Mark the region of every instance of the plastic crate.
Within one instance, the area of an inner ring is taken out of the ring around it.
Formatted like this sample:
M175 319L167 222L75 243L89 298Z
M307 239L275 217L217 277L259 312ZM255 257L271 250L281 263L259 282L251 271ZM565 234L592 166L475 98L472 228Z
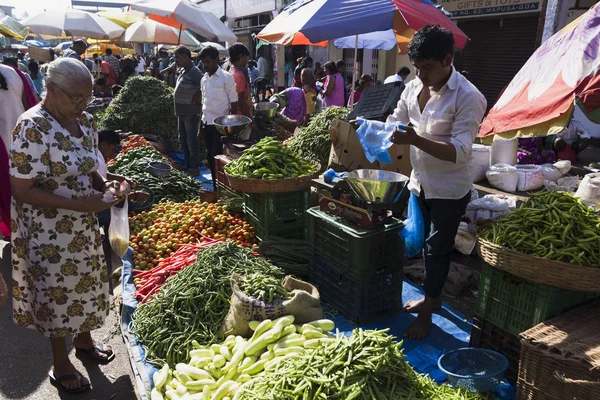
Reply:
M398 233L403 225L401 221L395 220L392 224L367 230L321 211L318 206L308 210L309 226L309 241L313 247L314 253L340 265L344 272L350 275L353 279L358 280L374 275L377 271L402 267L405 263L404 244Z
M216 155L215 158L215 180L216 178L215 186L219 185L232 191L233 191L230 184L225 172L224 168L227 163L232 161L224 155Z
M579 305L598 297L598 293L576 292L534 283L484 264L481 272L478 299L475 312L489 321L513 334L518 335L522 332L546 320L559 315Z
M509 361L509 366L505 374L505 378L513 384L517 381L521 346L519 337L508 332L498 327L489 321L476 315L473 319L473 323L469 346L493 350L497 351L506 356Z
M336 309L347 318L359 324L369 323L386 316L398 313L402 310L402 295L403 271L402 267L385 270L379 270L370 279L354 279L347 273L343 267L319 256L315 256L309 264L309 281L317 287L323 300Z
M251 214L245 214L247 220L254 228L255 235L260 241L270 238L278 238L289 239L306 240L308 232L306 217L302 217L297 219L283 222L265 224Z
M310 189L306 190L283 193L245 193L244 198L244 210L246 215L251 215L263 224L268 225L292 222L305 217L306 210L310 207L311 196Z

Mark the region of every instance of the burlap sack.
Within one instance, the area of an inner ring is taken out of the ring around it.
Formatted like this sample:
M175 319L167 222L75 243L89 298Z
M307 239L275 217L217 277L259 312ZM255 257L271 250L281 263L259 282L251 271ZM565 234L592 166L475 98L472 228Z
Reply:
M320 296L318 290L312 285L287 275L283 280L283 286L292 292L292 297L288 299L275 299L271 304L251 297L241 290L238 283L244 277L234 274L231 279L232 289L231 306L221 329L223 336L232 335L250 336L252 332L249 327L248 323L253 320L260 321L267 319L274 319L286 315L293 315L296 323L305 323L323 318L323 313L320 302Z

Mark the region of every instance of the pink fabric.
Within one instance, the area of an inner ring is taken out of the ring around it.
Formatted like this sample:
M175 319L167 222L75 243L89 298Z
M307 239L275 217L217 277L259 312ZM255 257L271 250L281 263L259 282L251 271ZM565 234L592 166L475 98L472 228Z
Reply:
M11 194L9 176L9 158L7 149L4 144L2 139L0 137L0 188L3 188L0 191L0 235L4 236L4 238L9 239L10 237L10 208Z
M335 86L332 92L324 97L325 103L325 107L336 106L344 107L345 103L344 85L343 77L338 73L332 75L328 75L325 82L325 87L327 87L330 79L335 79Z
M23 83L25 97L26 103L27 101L26 107L26 111L37 104L38 102L35 92L35 89L32 87L24 73L17 68L13 67L13 68L17 73L21 79Z

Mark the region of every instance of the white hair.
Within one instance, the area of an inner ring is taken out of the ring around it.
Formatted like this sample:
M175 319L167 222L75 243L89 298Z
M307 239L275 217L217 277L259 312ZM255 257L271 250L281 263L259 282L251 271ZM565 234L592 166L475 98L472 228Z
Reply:
M76 59L63 57L52 61L48 66L45 76L45 81L46 85L52 83L64 88L87 80L93 82L93 77L84 63Z

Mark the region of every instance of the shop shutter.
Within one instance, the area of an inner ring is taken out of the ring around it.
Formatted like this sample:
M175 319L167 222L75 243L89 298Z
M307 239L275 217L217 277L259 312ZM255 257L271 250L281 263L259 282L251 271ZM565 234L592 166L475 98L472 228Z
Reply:
M503 89L509 84L512 79L533 53L535 48L539 14L510 17L472 20L468 19L457 21L458 25L470 39L463 51L456 51L454 65L458 71L468 71L467 77L486 97L488 104L488 109L494 105Z

